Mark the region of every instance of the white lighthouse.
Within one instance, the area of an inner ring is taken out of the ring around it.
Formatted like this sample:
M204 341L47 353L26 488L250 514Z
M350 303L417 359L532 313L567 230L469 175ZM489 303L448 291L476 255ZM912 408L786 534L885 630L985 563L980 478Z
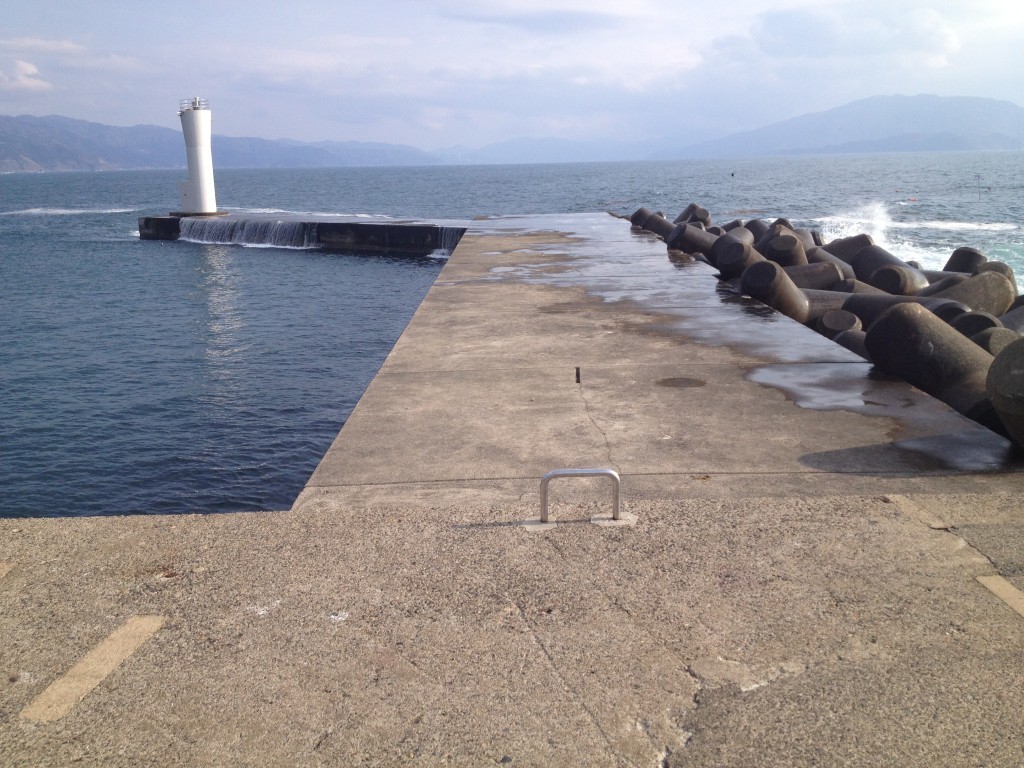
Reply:
M189 180L179 182L181 198L181 213L188 215L209 215L217 213L211 146L211 113L207 99L195 98L180 101L178 113L181 121L186 147Z

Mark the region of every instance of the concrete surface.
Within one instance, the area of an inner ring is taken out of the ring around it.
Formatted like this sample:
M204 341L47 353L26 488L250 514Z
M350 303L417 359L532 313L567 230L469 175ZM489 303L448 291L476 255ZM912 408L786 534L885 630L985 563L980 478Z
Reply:
M0 763L14 765L570 765L705 766L740 765L1024 765L1024 618L1012 605L1024 582L1021 460L1007 442L791 321L723 291L706 266L666 254L664 245L607 215L476 221L290 511L206 516L0 520ZM49 722L32 717L34 701L136 616L163 624L63 716ZM554 528L539 533L522 524L539 516L539 478L552 468L610 466L622 475L623 507L637 523L609 529L588 522L610 505L607 480L559 478L550 487Z

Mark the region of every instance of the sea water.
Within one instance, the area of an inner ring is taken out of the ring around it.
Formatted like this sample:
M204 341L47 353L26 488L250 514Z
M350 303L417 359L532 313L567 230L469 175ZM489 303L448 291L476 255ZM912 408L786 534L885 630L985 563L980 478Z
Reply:
M442 253L432 258L369 257L312 250L138 240L137 218L173 210L180 171L11 174L0 177L0 516L204 512L288 509L444 264ZM956 246L970 245L1024 273L1022 210L1024 153L943 153L672 162L405 168L217 171L218 201L236 214L343 214L367 217L467 221L476 217L605 211L627 216L641 205L673 215L693 200L708 208L716 220L787 217L798 225L820 229L827 238L864 232L901 257L938 269Z

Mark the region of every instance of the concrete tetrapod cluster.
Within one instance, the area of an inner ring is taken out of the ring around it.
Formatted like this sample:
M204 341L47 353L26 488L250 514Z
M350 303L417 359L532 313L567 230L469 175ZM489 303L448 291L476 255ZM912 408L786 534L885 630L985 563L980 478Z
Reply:
M629 218L633 227L663 238L671 252L681 252L712 265L733 288L810 327L866 359L885 373L900 377L968 417L1024 447L1024 297L1019 297L1012 269L1004 263L991 261L973 247L956 248L942 270L926 270L916 263L904 261L873 242L869 235L861 234L825 242L820 232L797 228L788 219L733 221L717 227L706 209L692 202L674 220L642 207Z

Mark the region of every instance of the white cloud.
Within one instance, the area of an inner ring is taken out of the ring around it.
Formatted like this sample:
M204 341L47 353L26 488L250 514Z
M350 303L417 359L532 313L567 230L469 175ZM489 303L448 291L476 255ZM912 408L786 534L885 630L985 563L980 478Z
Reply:
M950 65L950 57L960 51L962 47L961 40L953 27L934 9L918 9L908 14L906 21L906 30L909 38L916 43L917 50L926 65L933 67L944 67Z
M16 59L13 63L13 70L10 74L0 70L0 90L11 91L26 91L33 92L48 91L52 89L53 85L39 77L39 69L32 63Z
M683 7L675 0L391 0L348 4L295 0L286 8L270 0L210 4L183 0L161 25L140 25L108 3L69 6L54 0L34 0L5 15L5 39L0 40L0 68L6 109L54 113L120 124L155 122L173 127L177 98L198 93L214 102L218 132L274 138L379 140L436 147L459 143L477 145L523 135L630 139L735 132L880 93L973 94L1024 102L1024 82L1017 76L1020 40L1024 38L1024 11L1018 0L914 0L723 0L711 8ZM15 61L32 62L35 72L16 68Z
M78 54L85 51L84 47L72 41L64 39L59 40L36 37L23 37L0 40L0 50L15 52L37 52L55 54Z
M862 4L843 4L838 6L765 12L758 17L753 30L753 38L761 51L774 58L842 58L854 65L868 57L911 58L923 60L946 56L959 50L961 45L952 23L935 9L912 8L896 5L881 6L867 12Z

